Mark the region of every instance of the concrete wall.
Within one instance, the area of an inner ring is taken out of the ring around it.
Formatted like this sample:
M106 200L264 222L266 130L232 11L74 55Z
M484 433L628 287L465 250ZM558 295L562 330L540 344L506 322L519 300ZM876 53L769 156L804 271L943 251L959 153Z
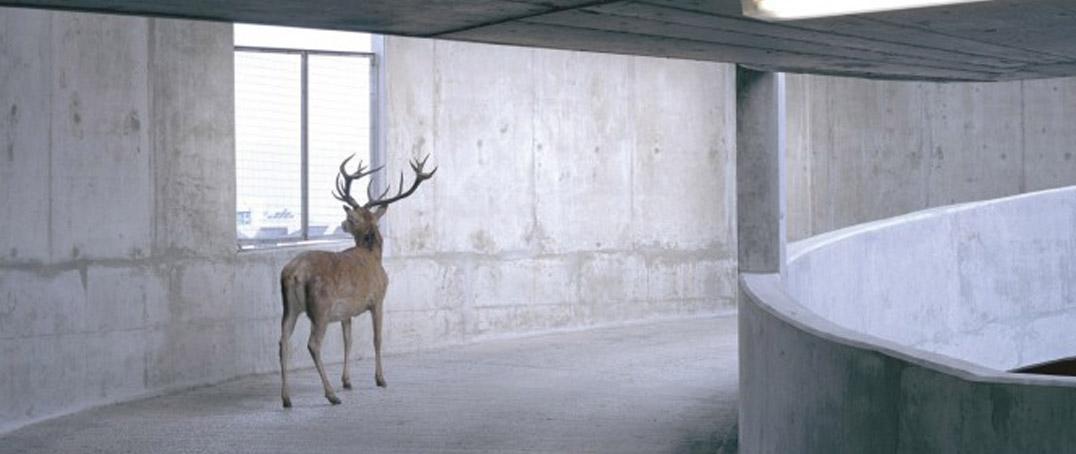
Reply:
M1076 421L1076 379L1008 374L1006 370L1076 355L1076 337L1073 333L1076 269L1069 264L1076 253L1076 188L1070 187L997 200L941 208L845 229L791 245L787 273L780 282L775 276L746 276L746 292L741 309L741 334L754 341L743 343L741 446L751 452L1067 452L1076 449L1076 438L1069 429Z
M4 9L0 11L0 102L3 112L0 124L0 342L0 431L69 410L172 387L227 378L235 370L250 370L255 359L242 353L247 334L237 321L247 314L233 302L234 223L234 204L231 33L228 25Z
M277 276L284 263L303 247L236 253L232 38L230 25L0 8L0 308L0 431L85 407L243 375L277 370L280 303ZM539 331L730 310L733 304L734 240L730 226L732 154L731 68L723 65L392 39L388 41L388 140L391 172L399 171L408 157L429 152L441 169L414 197L390 209L385 228L390 281L385 348L390 353ZM356 356L370 355L369 317L361 316L356 327ZM297 368L311 364L303 346L309 323L303 320L292 348ZM339 331L333 328L323 354L329 362L341 360ZM373 365L365 358L352 367L357 377L369 377ZM387 380L392 381L391 357L386 364Z
M1076 184L1076 85L1076 78L1003 83L949 84L875 81L821 76L788 75L788 238L794 241L847 226L948 204L987 199Z
M743 277L744 298L740 307L740 332L759 341L742 344L740 394L740 451L746 453L877 453L881 454L1073 452L1076 448L1076 434L1071 429L1076 422L1076 379L1022 376L994 371L942 357L936 357L840 327L812 313L786 294L777 275L747 275Z
M731 93L733 74L729 65L397 38L387 38L388 148L391 169L405 169L404 160L431 153L441 170L415 197L390 209L387 221L391 262L390 276L410 276L390 284L389 316L415 331L390 335L427 337L429 344L553 328L577 327L664 315L671 316L728 310L734 305L735 244L733 231L734 109Z

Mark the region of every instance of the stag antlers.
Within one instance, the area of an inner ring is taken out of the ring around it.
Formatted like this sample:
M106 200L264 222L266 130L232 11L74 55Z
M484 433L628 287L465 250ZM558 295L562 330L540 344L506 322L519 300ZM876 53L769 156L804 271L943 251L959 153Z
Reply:
M357 170L353 173L348 173L345 166L355 155L351 155L341 163L336 183L336 189L333 194L336 199L346 203L354 209L361 207L368 210L377 206L386 207L390 204L403 199L411 195L423 181L430 179L437 172L438 166L428 172L422 172L429 157L428 155L420 161L416 158L409 163L415 174L415 179L412 185L407 191L403 191L404 179L403 173L401 171L397 194L389 198L385 198L391 189L391 184L378 196L374 197L371 191L373 184L372 179L367 186L367 194L368 200L366 204L360 205L350 194L352 182L381 170L384 166L367 170L361 159Z
M346 165L355 155L353 154L342 161L339 167L339 171L336 182L336 189L333 193L335 198L346 203L354 209L360 206L350 194L351 184L352 182L361 178L372 174L384 167L382 166L366 171L363 162L360 160L358 168L355 173L349 174L346 170ZM369 192L369 184L368 186L368 194Z

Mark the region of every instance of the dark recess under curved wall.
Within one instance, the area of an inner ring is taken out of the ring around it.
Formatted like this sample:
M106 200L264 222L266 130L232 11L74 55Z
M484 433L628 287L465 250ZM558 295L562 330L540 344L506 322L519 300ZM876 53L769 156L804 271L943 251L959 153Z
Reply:
M1076 377L1076 357L1070 357L1025 367L1011 371L1017 373Z

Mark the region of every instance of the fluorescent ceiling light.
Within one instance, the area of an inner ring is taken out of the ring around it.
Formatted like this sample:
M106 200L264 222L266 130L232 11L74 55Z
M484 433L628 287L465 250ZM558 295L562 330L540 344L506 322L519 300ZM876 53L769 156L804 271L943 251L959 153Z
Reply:
M742 6L745 15L759 19L768 20L790 20L830 16L857 14L884 11L989 1L989 0L815 0L742 0Z

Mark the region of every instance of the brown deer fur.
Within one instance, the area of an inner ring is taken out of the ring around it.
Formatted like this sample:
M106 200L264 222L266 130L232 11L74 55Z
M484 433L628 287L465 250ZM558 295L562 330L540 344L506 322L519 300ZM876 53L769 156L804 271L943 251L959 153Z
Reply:
M305 313L311 321L311 334L307 345L323 384L326 398L334 405L341 402L334 392L325 372L320 353L321 344L329 324L338 321L342 324L344 340L344 369L342 379L344 388L351 389L349 362L351 343L351 318L370 310L373 327L373 340L375 352L375 381L378 387L386 387L383 374L381 353L383 306L388 280L382 265L382 238L377 224L387 210L388 204L409 196L423 180L431 178L436 169L428 173L421 172L425 161L411 163L417 177L410 190L388 199L370 197L371 201L360 207L349 194L351 181L370 174L378 169L365 172L360 162L359 171L349 175L344 169L346 159L341 166L337 198L348 203L344 208L347 216L341 227L355 238L355 246L340 252L310 251L299 254L284 267L281 273L281 285L283 304L283 314L280 350L283 406L291 407L287 381L288 342L300 314Z

